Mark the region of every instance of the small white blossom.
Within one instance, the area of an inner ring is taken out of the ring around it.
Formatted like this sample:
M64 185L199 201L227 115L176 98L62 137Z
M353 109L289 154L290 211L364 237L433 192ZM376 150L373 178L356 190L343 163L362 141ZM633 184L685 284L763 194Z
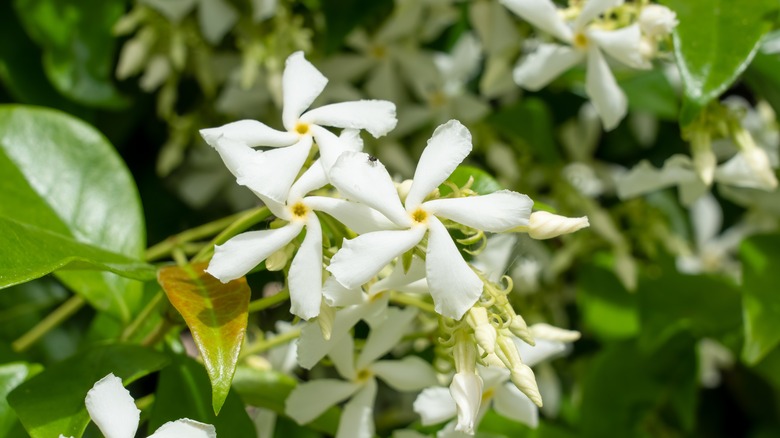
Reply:
M639 25L643 33L648 36L655 38L660 37L664 37L670 34L679 23L675 12L664 6L655 4L650 4L642 8L639 18Z

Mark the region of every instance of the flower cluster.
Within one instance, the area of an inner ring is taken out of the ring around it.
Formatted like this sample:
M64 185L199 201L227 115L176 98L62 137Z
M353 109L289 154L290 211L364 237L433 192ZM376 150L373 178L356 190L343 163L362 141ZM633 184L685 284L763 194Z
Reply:
M387 134L396 124L394 104L379 99L330 104L306 111L327 84L327 79L298 52L289 57L283 75L283 132L251 119L200 131L206 141L216 150L239 184L249 188L278 219L279 227L242 233L218 246L206 271L223 282L242 277L262 262L286 272L292 313L307 321L318 316L315 328L302 333L298 352L300 365L309 368L327 355L347 382L329 384L322 380L301 385L288 400L288 414L300 422L310 421L331 405L353 395L346 407L340 430L346 427L366 427L366 409L370 412L376 390L374 374L400 390L418 390L435 383L434 371L414 371L425 363L411 356L396 363L373 362L398 343L403 332L396 328L413 325L416 313L410 307L403 311L387 306L387 290L402 290L422 281L444 326L447 334L454 337L455 388L463 378L464 367L473 371L477 363L508 370L512 383L540 407L542 403L531 369L523 363L516 342L535 343L533 334L502 293L461 254L465 246L485 238L485 233L527 232L534 239L547 239L588 227L587 218L567 218L543 211L532 212L533 201L527 196L507 189L479 195L466 186L459 188L446 181L472 150L471 132L455 119L440 125L434 132L422 154L412 180L396 184L379 159L363 152L359 131L364 130L376 137ZM323 213L339 222L355 238L324 244ZM373 328L358 360L353 362L354 341L348 332L362 318ZM313 402L308 389L321 392L326 385L333 398ZM450 184L451 192L443 196L439 186ZM343 128L338 136L323 126ZM472 396L464 416L475 409ZM477 348L488 356L477 361ZM452 233L466 234L466 239L453 238ZM453 390L453 398L459 403L458 390ZM494 327L490 321L504 321Z

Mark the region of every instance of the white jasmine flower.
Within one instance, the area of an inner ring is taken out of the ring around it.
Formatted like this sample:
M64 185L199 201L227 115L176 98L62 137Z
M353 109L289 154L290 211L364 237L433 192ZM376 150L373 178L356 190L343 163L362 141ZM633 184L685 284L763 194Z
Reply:
M411 187L403 205L388 173L381 163L370 160L366 154L346 152L337 160L330 173L331 181L346 197L369 206L384 214L395 226L386 230L364 234L352 240L346 240L327 268L341 284L348 288L355 288L367 282L396 257L413 248L428 233L426 276L437 313L458 319L476 302L482 291L482 282L461 256L439 217L451 220L473 228L491 232L502 232L528 224L532 202L526 195L504 190L481 196L424 201L455 169L471 150L471 135L463 125L454 120L437 128L422 155Z
M567 23L551 0L500 0L505 6L522 18L566 44L542 43L537 50L519 63L514 72L514 79L518 85L532 91L539 90L568 69L587 59L586 91L607 130L612 130L624 117L627 111L627 98L618 85L604 57L603 52L627 66L638 69L647 69L651 64L640 54L641 34L639 25L635 24L616 30L603 30L589 24L607 10L620 4L623 0L587 0L576 19L571 23Z
M302 52L295 52L287 60L282 80L283 104L282 118L285 131L280 131L254 120L243 120L231 123L218 128L204 129L200 131L205 141L217 150L228 168L235 175L240 177L239 167L247 156L251 156L253 152L249 147L267 146L277 148L260 154L254 161L252 169L247 169L243 175L255 179L258 193L277 202L283 202L289 189L309 154L313 141L317 141L322 158L336 152L328 150L330 143L326 137L328 132L323 126L366 130L377 138L384 135L396 126L395 104L386 101L370 100L336 103L306 111L317 96L321 93L328 81L314 66L305 59ZM329 165L329 160L323 160L321 165Z
M239 178L239 182L245 184L263 200L275 216L289 222L281 228L246 232L233 237L222 245L218 245L206 271L224 283L243 276L260 263L287 245L306 228L307 233L293 260L287 277L292 313L304 319L312 318L319 314L322 297L322 233L320 223L315 211L326 212L355 231L361 233L385 228L392 224L379 213L363 205L340 199L316 196L304 196L309 192L326 184L327 180L322 166L314 163L290 189L286 203L279 203L261 194L263 179L252 176ZM253 161L258 155L245 156L246 163L241 168L253 166ZM329 142L336 141L336 137L329 133L322 137ZM335 144L330 147L338 151L339 145ZM321 161L328 157L323 155Z
M124 387L120 378L111 373L101 379L88 391L85 401L86 407L92 420L106 438L134 438L140 422L140 412L137 408L131 395ZM216 438L216 432L213 426L184 418L171 422L165 423L148 438Z
M696 347L699 359L699 366L698 375L699 381L704 388L715 388L721 384L721 370L733 367L735 360L733 353L718 341L708 338L702 338L697 342Z
M653 38L664 37L671 34L674 29L679 23L675 12L664 6L656 4L650 4L643 7L640 13L639 20L639 26L644 34Z
M316 418L332 406L344 400L349 399L344 408L336 436L337 438L348 437L371 438L374 434L374 428L372 412L377 389L377 378L381 379L391 387L399 391L416 391L436 382L435 372L428 362L415 356L410 356L400 360L377 360L398 344L405 332L402 328L409 327L416 315L416 309L408 308L404 310L389 309L387 319L372 329L358 357L354 358L354 341L351 336L345 336L328 354L338 373L346 380L320 379L302 383L291 392L285 403L285 413L300 424L305 424Z

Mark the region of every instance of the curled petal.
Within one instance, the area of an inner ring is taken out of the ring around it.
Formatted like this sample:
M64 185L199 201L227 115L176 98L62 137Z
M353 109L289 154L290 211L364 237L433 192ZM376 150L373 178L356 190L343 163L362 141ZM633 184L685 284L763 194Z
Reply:
M456 120L451 120L436 128L421 156L414 176L412 185L406 198L405 205L408 211L417 208L428 195L450 176L457 167L472 150L471 135L467 128Z
M377 211L367 206L353 202L334 198L312 196L306 198L306 203L310 208L327 213L357 233L362 234L374 231L394 229L399 227L390 221L383 215Z
M457 410L455 402L448 389L440 387L432 387L423 390L416 399L413 405L414 410L421 418L421 422L423 426L427 426L443 422L457 416Z
M571 41L572 37L572 32L568 25L563 21L558 12L558 9L551 0L501 0L501 3L524 20L563 41Z
M638 24L634 24L623 28L611 31L595 30L588 31L588 38L596 42L599 47L611 56L621 62L631 67L639 69L647 69L651 67L651 63L640 53L641 37L641 32Z
M243 276L269 256L287 244L300 233L303 227L303 222L297 221L278 229L246 232L233 237L222 245L216 245L214 254L206 271L224 283Z
M300 116L324 89L328 81L310 62L306 60L302 51L294 53L287 58L282 80L283 103L283 125L289 131L293 130Z
M398 391L417 391L437 383L436 373L430 364L426 361L416 356L407 356L401 360L391 361L380 361L371 365L371 370L381 379L391 387Z
M426 261L426 270L429 287L435 306L436 312L444 316L455 319L460 319L467 310L472 307L479 298L483 289L483 283L461 256L455 244L443 224L432 215L429 219L429 238Z
M217 438L215 427L212 425L185 418L179 420L165 423L147 438Z
M93 388L88 391L85 401L86 407L90 417L106 438L133 438L137 430L140 417L140 411L136 406L130 393L124 387L120 378L111 373L94 384Z
M523 88L532 91L537 91L544 87L563 73L579 63L584 59L584 55L579 51L567 46L549 43L542 43L535 51L529 54L520 61L513 71L513 78L516 84Z
M479 230L500 233L521 226L527 226L530 217L533 201L526 195L506 190L502 190L486 195L461 198L452 198L432 200L425 203L425 209L432 213Z
M534 428L538 427L539 410L533 402L513 385L506 384L499 387L496 391L493 402L493 406L497 413L501 415Z
M301 117L302 121L309 123L340 128L361 129L368 131L371 135L377 138L389 133L397 124L395 103L383 100L363 100L359 101L337 103L323 106L309 111Z
M336 161L329 174L332 184L347 198L366 205L380 212L393 222L403 227L409 227L412 222L402 205L395 187L390 176L383 164L364 153L346 151Z
M482 380L476 373L456 373L453 378L450 388L451 395L456 404L458 420L455 430L470 434L473 434L482 399Z
M588 64L586 76L586 91L602 121L605 130L609 131L615 128L621 120L625 117L627 110L627 99L625 95L618 85L606 61L600 51L597 47L591 47L588 52Z
M330 379L319 379L303 383L294 388L285 401L285 413L299 424L305 424L313 420L323 413L329 408L346 399L359 390L361 386L353 383Z
M547 239L556 237L565 234L572 233L589 226L589 222L587 217L571 218L553 214L543 211L538 211L531 214L528 229L529 236L535 239Z
M246 162L239 168L237 182L241 185L246 186L256 193L260 194L282 204L286 201L290 188L308 156L312 143L311 136L303 136L300 141L293 146L261 152L257 152L251 160Z
M216 148L218 141L225 139L239 142L251 147L265 146L274 147L288 146L298 142L298 135L291 133L274 129L256 120L240 120L215 128L209 128L200 130L200 134L209 145Z
M370 379L366 383L344 407L337 432L336 438L373 438L375 430L373 415L373 407L376 396L377 388L376 380Z
M314 211L309 211L307 215L306 228L306 235L293 260L287 277L291 303L291 313L305 320L315 317L319 314L322 298L322 229Z
M426 229L420 226L405 230L378 231L361 235L354 239L344 241L342 248L334 255L327 270L333 274L337 281L348 288L356 288L362 285L375 276L379 271L396 257L411 249L422 239Z

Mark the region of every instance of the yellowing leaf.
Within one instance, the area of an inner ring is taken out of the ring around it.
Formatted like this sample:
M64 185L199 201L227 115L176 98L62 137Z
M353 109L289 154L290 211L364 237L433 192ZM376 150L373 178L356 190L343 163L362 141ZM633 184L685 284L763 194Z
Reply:
M208 264L200 263L182 267L173 266L161 268L158 274L158 281L167 295L170 302L181 314L190 330L202 357L212 385L212 405L215 413L218 413L228 394L247 326L250 290L244 277L224 284L204 271Z

